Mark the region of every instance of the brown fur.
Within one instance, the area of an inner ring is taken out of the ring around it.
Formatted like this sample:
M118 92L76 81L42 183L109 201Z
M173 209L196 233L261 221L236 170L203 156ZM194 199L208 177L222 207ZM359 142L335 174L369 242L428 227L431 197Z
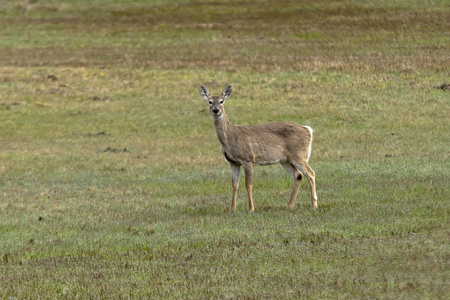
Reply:
M233 194L231 210L235 211L240 168L242 166L245 172L245 178L249 201L249 211L253 213L254 209L252 198L252 175L253 165L265 165L277 163L281 163L286 170L291 176L294 182L294 186L289 203L288 208L293 208L303 174L308 178L311 186L312 209L317 209L317 199L315 189L315 172L307 165L308 155L312 141L312 131L307 127L291 122L283 122L252 126L244 126L232 125L227 118L224 107L224 103L231 94L231 86L226 87L220 96L210 96L209 91L202 85L200 92L203 98L209 102L211 114L213 118L217 136L222 146L222 151L226 159L231 165L233 173L232 181L233 189Z

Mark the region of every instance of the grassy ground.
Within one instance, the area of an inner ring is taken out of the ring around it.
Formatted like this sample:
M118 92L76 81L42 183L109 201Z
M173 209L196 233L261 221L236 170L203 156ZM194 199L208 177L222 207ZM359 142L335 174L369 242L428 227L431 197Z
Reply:
M251 299L322 298L444 299L449 292L449 216L450 93L435 87L450 80L450 1L397 1L194 1L108 1L4 1L0 3L0 238L0 299L40 298L188 298ZM311 212L308 183L303 183L294 211L285 210L291 192L291 180L280 166L255 168L254 182L255 214L248 214L244 187L238 193L238 212L228 213L231 202L231 171L222 156L206 103L197 93L201 83L218 95L226 84L233 84L233 97L227 101L227 114L233 124L261 124L285 119L313 127L315 134L310 165L316 171L319 211Z

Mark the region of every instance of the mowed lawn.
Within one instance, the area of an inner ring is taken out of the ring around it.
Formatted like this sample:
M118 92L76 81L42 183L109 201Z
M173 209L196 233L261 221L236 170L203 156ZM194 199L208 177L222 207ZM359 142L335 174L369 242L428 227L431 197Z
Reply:
M449 294L450 104L450 51L450 1L220 1L103 1L0 1L0 299L447 299ZM281 166L255 167L253 193L255 212L249 215L243 177L238 195L237 212L231 213L231 169L223 157L206 101L199 96L199 85L204 85L216 96L230 83L234 93L226 103L227 115L233 124L248 125L290 120L315 129L310 164L316 173L319 210L312 212L308 181L303 181L294 210L286 210L292 187L291 179Z

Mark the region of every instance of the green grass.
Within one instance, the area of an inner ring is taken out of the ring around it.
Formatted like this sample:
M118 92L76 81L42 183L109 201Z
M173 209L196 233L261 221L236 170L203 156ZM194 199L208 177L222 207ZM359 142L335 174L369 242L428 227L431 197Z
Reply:
M0 4L0 268L0 299L70 298L263 299L309 298L444 299L449 292L449 159L450 151L449 92L434 87L450 80L449 1L339 1L215 2L159 1L69 1L40 1L6 1ZM228 213L231 202L231 170L223 158L206 104L197 91L202 83L216 95L228 84L233 84L233 95L227 102L227 113L232 124L261 124L277 121L292 121L311 126L315 132L310 166L316 171L319 211L311 211L308 182L303 183L293 211L286 210L292 182L281 166L255 167L254 188L255 214L248 214L245 187L241 179L237 213Z

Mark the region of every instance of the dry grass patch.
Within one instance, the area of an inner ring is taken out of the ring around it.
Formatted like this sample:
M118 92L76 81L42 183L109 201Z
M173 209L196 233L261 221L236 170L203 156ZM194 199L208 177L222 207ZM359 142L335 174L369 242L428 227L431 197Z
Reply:
M286 1L282 3L259 3L245 2L235 6L225 2L152 6L84 6L70 5L59 10L42 13L37 6L31 9L23 16L19 13L8 15L9 9L4 10L9 17L3 20L6 42L0 51L2 66L45 66L102 67L112 66L166 69L201 68L205 66L232 71L238 64L241 69L260 71L285 70L342 70L385 71L426 69L433 70L444 70L449 68L448 29L449 12L440 6L430 7L425 11L414 6L394 6L380 7L363 5L314 2L299 3ZM47 32L51 32L57 39L48 37Z

